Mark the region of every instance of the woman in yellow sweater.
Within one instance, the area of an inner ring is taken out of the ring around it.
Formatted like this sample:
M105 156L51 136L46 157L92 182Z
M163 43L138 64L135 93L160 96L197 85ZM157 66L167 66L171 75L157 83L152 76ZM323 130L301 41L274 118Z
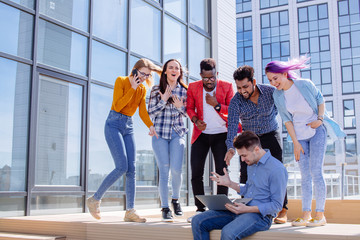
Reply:
M94 218L100 219L100 207L101 199L109 187L126 172L126 185L125 189L126 195L126 211L124 221L131 222L144 222L147 220L139 216L134 209L135 191L135 162L136 152L135 147L132 117L138 108L140 117L145 124L150 130L149 135L158 137L155 129L146 109L146 87L142 84L145 80L147 84L150 88L153 83L151 72L157 72L160 76L161 72L161 68L157 66L148 59L141 59L134 65L131 75L124 77L118 77L115 83L113 97L112 107L105 124L105 137L115 163L115 168L104 180L95 194L91 197L87 199L87 204L89 211Z

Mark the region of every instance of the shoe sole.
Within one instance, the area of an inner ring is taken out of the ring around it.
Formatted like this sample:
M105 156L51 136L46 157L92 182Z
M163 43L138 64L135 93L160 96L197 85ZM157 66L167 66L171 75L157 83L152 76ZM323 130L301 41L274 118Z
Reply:
M131 219L126 219L128 218L125 219L124 217L124 221L127 222L131 222L144 223L146 222L146 220L142 221L135 221Z
M162 222L173 222L175 220L171 219L162 219Z

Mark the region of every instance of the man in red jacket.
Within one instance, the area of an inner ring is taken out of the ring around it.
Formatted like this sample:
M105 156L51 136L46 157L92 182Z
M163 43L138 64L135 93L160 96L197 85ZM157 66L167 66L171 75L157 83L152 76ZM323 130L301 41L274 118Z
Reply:
M217 79L216 63L214 59L209 58L201 61L200 66L200 75L202 80L190 83L187 92L187 113L189 117L194 124L191 141L191 171L192 175L191 180L193 192L194 196L204 194L204 190L203 177L206 158L210 148L214 157L216 172L223 174L223 168L227 167L224 160L227 149L225 142L227 135L227 121L228 107L234 94L233 88L231 83ZM197 213L205 211L205 206L195 197L195 204L197 207ZM217 194L228 194L228 188L224 186L217 186ZM192 217L187 220L191 222Z

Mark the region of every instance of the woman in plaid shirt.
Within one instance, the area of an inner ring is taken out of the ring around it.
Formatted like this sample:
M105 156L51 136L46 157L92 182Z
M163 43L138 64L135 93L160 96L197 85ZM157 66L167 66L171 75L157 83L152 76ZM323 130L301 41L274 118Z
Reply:
M168 190L169 170L171 170L172 180L172 203L175 215L181 216L182 212L179 201L180 193L183 156L184 156L185 140L184 136L189 130L184 126L183 117L186 117L186 110L185 106L187 90L187 86L183 81L183 71L180 62L175 59L170 59L164 64L159 85L153 87L150 96L148 108L149 115L153 122L159 138L152 137L152 145L159 170L159 190L162 212L162 221L173 222L172 212L169 208L168 198L169 188Z

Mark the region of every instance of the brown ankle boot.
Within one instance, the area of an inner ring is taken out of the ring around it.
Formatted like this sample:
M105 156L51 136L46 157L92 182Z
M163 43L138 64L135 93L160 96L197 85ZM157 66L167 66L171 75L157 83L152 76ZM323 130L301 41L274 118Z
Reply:
M274 219L274 223L281 224L283 224L287 222L287 209L283 208L278 214L276 218Z

